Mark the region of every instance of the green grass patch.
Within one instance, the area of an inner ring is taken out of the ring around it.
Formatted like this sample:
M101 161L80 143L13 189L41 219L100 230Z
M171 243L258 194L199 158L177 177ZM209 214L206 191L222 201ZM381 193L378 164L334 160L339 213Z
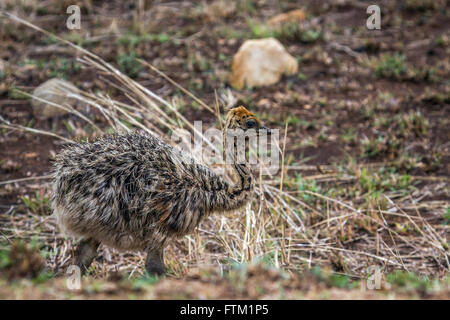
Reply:
M306 28L301 24L297 22L287 22L282 24L278 26L269 26L264 23L255 22L251 20L246 20L250 30L252 38L264 38L273 37L283 42L291 42L312 43L317 41L321 39L322 32L319 30Z
M142 67L141 63L137 60L138 58L137 54L135 52L132 52L128 53L124 53L119 55L117 59L117 62L121 71L122 71L132 78L135 78L142 69Z
M27 195L22 197L22 200L26 208L34 214L39 215L46 215L51 211L50 206L50 199L44 195L40 195L37 191L34 196L31 197Z
M386 275L386 281L400 291L411 291L428 292L433 289L433 281L425 277L422 277L412 272L408 272L397 270L393 272Z
M54 276L52 273L44 269L44 259L46 254L43 250L43 245L33 238L31 241L17 240L10 242L4 240L0 241L0 275L8 280L13 280L23 278L31 279L33 283L41 283L48 280Z
M374 70L376 77L381 78L389 78L398 80L403 78L407 72L407 68L404 54L394 53L393 55L387 54L383 55L379 58L374 61Z
M359 178L359 185L362 191L366 193L372 194L376 192L395 191L407 191L411 189L412 185L412 180L411 176L404 174L397 174L395 168L390 168L382 167L377 171L373 172L363 167L361 170Z
M444 223L442 223L446 225L450 224L450 207L446 207L445 212L443 213Z
M152 286L159 282L161 278L157 276L149 274L146 272L144 276L135 279L132 284L132 288L136 290L140 290L150 286Z
M354 289L359 287L359 282L351 279L349 276L335 273L329 273L322 270L320 266L316 265L312 271L313 276L321 282L323 282L329 286L332 287L347 289Z

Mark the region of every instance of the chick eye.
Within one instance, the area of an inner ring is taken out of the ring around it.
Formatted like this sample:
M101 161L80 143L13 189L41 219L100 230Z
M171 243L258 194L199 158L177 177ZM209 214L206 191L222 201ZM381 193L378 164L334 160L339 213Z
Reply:
M254 120L248 120L246 123L247 128L254 128L256 125L256 121Z

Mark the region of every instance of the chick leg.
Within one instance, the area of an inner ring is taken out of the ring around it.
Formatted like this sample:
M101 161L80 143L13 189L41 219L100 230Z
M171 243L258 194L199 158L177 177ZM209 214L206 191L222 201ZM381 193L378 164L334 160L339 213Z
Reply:
M156 275L160 276L165 274L166 271L164 263L164 254L163 249L156 250L154 249L148 251L145 266L146 264L146 270L147 270L149 274Z
M91 238L87 238L80 241L75 252L75 265L80 267L82 274L86 273L87 270L96 256L97 256L97 250L100 244L98 241Z

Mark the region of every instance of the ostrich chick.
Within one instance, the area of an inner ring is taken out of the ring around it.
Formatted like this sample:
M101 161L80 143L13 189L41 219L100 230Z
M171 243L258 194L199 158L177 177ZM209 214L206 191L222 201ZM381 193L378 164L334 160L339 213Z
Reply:
M253 192L253 179L250 167L245 159L241 164L237 160L237 145L236 138L230 148L226 148L226 138L230 129L242 129L243 134L250 133L250 129L260 133L266 129L254 115L242 106L228 111L224 132L224 150L230 150L232 167L237 175L238 183L232 184L192 158L149 134L138 132L123 134L107 135L95 142L74 144L64 149L55 160L52 206L58 225L64 233L81 239L75 253L75 264L85 272L97 254L98 245L102 244L121 250L143 250L147 252L146 269L151 274L161 275L165 273L163 251L171 239L178 238L190 233L206 217L214 212L224 212L238 209L249 201Z

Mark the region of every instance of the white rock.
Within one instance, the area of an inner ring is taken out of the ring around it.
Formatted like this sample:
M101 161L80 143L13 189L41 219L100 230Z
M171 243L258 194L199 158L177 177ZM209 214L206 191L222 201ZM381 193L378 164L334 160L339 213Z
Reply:
M78 93L78 89L71 83L61 79L54 78L45 82L36 88L33 93L33 97L31 103L34 115L41 119L46 119L67 114L71 108L67 106L74 107L78 100L67 95L71 93ZM54 105L56 105L63 107L61 108Z
M298 61L288 53L280 42L273 38L264 38L266 39L248 40L243 43L233 58L232 73L229 80L231 85L237 89L241 89L246 85L251 87L266 86L278 82L283 74L292 75L298 72Z

